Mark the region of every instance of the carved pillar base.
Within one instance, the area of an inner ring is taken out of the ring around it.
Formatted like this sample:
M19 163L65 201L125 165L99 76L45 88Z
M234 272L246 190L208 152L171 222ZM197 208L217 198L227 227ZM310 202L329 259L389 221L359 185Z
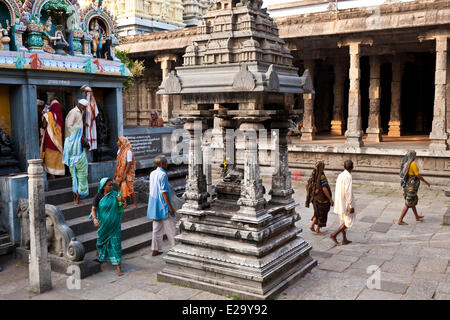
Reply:
M343 124L341 120L332 120L331 123L331 130L330 134L333 135L340 136L344 135L344 131L343 127L342 123Z
M389 121L389 125L388 134L389 137L400 137L401 135L401 130L402 128L401 121Z
M348 135L346 132L345 136L347 137L345 144L344 143L345 147L347 147L358 148L363 146L362 135L363 134L359 135L355 134L356 135Z
M368 128L366 131L367 135L366 139L366 143L370 142L371 143L377 143L382 142L382 131L381 129L373 128Z

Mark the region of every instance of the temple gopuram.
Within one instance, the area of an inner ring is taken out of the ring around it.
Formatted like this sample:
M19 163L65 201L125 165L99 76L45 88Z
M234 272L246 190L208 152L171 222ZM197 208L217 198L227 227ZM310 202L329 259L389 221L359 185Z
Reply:
M79 89L84 85L91 87L95 95L99 111L104 117L96 127L106 130L99 130L99 150L103 152L102 161L93 159L92 151L88 153L90 181L97 181L108 172L113 172L114 161L105 161L115 159L116 142L119 136L123 135L122 114L122 86L130 72L127 68L114 54L114 47L119 43L114 22L109 13L101 7L101 1L81 10L76 0L26 0L23 4L15 0L0 0L0 9L0 102L0 213L1 221L6 227L13 243L20 241L20 226L17 211L19 198L27 198L27 160L40 158L40 140L39 121L41 117L37 104L38 99L48 104L51 98L56 97L61 102L63 117L76 105L79 99L83 98L83 92Z

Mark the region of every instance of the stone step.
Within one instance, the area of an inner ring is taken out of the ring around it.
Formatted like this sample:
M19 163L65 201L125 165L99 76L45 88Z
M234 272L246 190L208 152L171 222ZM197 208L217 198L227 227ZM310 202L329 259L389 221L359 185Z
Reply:
M139 218L124 222L121 226L122 234L122 241L145 234L150 238L152 229L152 220L145 217ZM86 252L92 251L96 249L97 231L94 231L77 236L77 240L83 243Z
M67 203L74 200L73 199L72 187L68 187L68 188L59 189L45 192L45 203L54 205L58 205L66 203ZM89 184L89 196L92 197L97 193L98 183L93 183Z
M15 247L15 245L13 243L9 242L1 244L0 245L0 256L3 255L5 255L13 251Z
M89 216L91 210L94 197L89 197L91 198L82 199L83 204L78 206L73 205L73 201L61 204L56 205L62 212L64 216L66 221L68 221L72 219L74 219L85 216Z
M72 185L72 180L71 176L64 176L64 177L53 179L47 179L48 187L48 191L58 190L59 189L70 188Z
M126 254L131 253L151 245L152 241L152 234L151 232L149 233L145 233L122 241L122 254ZM85 256L85 260L92 260L96 259L96 254L97 252L94 247L94 250L87 252ZM166 236L164 236L164 242L166 242Z
M66 219L67 224L73 231L76 237L83 234L92 232L96 230L92 222L89 218L90 210L85 214L81 216L73 219ZM127 208L122 215L122 223L138 218L145 217L147 212L147 205L142 203L138 203L138 208L134 209Z
M11 242L10 241L10 238L8 234L1 234L0 237L0 245L7 243Z

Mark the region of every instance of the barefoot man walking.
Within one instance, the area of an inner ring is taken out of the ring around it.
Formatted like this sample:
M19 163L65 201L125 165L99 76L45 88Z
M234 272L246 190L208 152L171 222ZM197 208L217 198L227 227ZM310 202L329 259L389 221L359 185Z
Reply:
M350 160L346 160L344 163L344 171L340 173L336 181L334 213L338 214L341 222L341 225L337 231L329 236L337 246L339 244L336 238L338 234L342 232L343 238L342 244L345 245L351 243L346 236L346 229L352 226L355 214L354 205L354 199L352 189L352 179L351 172L353 169L353 162Z

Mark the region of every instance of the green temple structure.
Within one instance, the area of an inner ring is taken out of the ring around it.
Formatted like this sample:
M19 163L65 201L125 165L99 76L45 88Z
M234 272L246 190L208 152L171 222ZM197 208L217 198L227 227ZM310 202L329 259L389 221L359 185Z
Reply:
M20 241L20 226L17 210L19 198L27 198L27 160L40 158L39 115L37 104L38 99L48 102L50 98L57 97L62 104L64 117L83 95L80 86L87 85L92 88L100 111L107 120L101 125L106 126L106 133L98 148L103 151L103 156L95 161L90 151L88 155L90 180L96 181L114 169L114 153L116 141L123 133L122 98L122 86L130 72L122 62L114 56L114 47L119 44L114 23L108 12L102 9L101 2L92 4L88 9L81 10L76 0L26 0L23 4L16 0L0 0L0 180L0 221L6 228L13 244Z

